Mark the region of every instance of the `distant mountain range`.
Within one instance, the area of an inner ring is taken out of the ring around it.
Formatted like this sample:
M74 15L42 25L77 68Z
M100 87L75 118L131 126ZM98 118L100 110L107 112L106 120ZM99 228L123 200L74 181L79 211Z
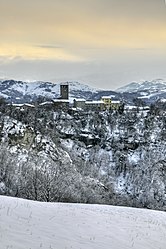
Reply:
M164 80L160 79L155 79L157 80L149 81L137 82L133 82L122 87L117 89L118 92L133 92L144 91L148 91L154 93L154 92L165 91L166 93L166 82Z
M159 99L166 99L166 82L160 79L150 81L146 81L139 83L134 82L120 88L116 91L96 89L84 84L77 82L69 82L69 92L70 100L77 98L84 98L90 100L97 100L104 96L110 96L116 100L121 100L129 104L133 104L133 99L138 98L142 99L148 104L155 101ZM56 84L49 82L36 81L34 82L27 82L12 80L0 80L0 96L6 99L8 102L17 103L34 102L38 97L43 97L47 99L54 99L59 97L60 91L60 83Z
M4 97L7 101L16 103L29 102L35 101L38 97L44 97L48 99L55 99L59 97L60 91L60 83L56 84L49 82L36 81L34 82L27 82L12 80L6 80L4 81L0 81L0 96ZM69 82L70 94L71 98L75 97L79 98L80 97L91 98L92 95L98 92L97 90L86 85L81 84L77 82Z
M18 103L31 102L36 100L37 98L42 97L49 99L55 99L59 97L60 93L60 83L56 84L55 83L38 81L32 82L27 82L12 80L1 80L0 83L0 96L4 98L9 102ZM104 91L90 87L90 86L76 82L68 82L69 86L69 96L71 101L75 98L96 99L100 99L100 97L104 95L102 94L110 95L119 99L120 94L112 91Z
M138 98L142 99L148 103L153 102L159 99L164 100L166 99L166 81L165 81L161 79L155 79L157 80L149 81L145 81L137 83L138 82L134 82L117 89L117 92L122 93L136 93L141 96L138 96Z

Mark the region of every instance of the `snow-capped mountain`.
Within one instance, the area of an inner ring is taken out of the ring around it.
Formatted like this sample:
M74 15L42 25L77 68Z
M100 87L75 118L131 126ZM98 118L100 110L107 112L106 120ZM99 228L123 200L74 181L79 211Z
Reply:
M137 82L133 82L122 87L117 89L118 92L132 92L145 91L154 92L165 91L166 93L166 81L165 81L161 79L155 79L157 80L149 81Z
M0 96L4 97L6 99L11 102L15 102L20 103L27 101L25 102L30 102L34 100L40 96L51 99L57 98L59 96L60 92L60 83L56 84L49 82L36 81L34 82L27 82L12 80L1 80L0 83ZM88 86L89 85L82 84L78 82L68 82L70 91L70 96L71 98L75 97L80 98L78 97L90 98L94 94L99 92L100 91L96 89Z
M0 97L6 98L7 102L18 103L29 103L36 100L36 99L40 97L48 99L54 99L59 97L60 93L60 83L54 84L56 83L48 82L37 81L31 82L27 82L12 80L0 80ZM137 97L137 94L133 93L129 94L127 93L121 94L121 93L109 90L104 90L98 89L91 87L86 84L82 84L78 82L68 82L69 86L69 97L71 101L75 98L83 98L87 100L100 100L102 96L109 96L115 100L125 100L126 103L131 103L133 98Z
M147 102L153 102L159 99L164 100L166 99L166 81L165 81L162 79L155 79L157 80L147 81L137 82L133 82L122 87L117 89L117 92L124 94L127 93L133 93L138 94L138 98L142 99Z
M149 104L159 99L166 100L166 82L160 79L151 81L146 81L139 83L132 83L120 88L116 91L98 89L91 87L86 84L82 84L78 82L68 82L69 86L69 97L71 101L75 98L83 98L87 100L100 100L102 96L109 96L115 100L121 100L128 104L133 104L133 99L138 98ZM40 97L47 99L54 99L59 97L60 93L60 83L45 82L41 81L27 82L12 80L0 80L0 97L6 98L7 102L18 103L25 103L25 102L29 103L35 100Z

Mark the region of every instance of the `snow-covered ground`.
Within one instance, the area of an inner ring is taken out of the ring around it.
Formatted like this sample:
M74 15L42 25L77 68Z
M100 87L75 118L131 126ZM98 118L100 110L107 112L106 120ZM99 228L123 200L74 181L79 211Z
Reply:
M96 205L76 204L54 203L42 203L8 197L0 196L0 249L54 249L131 249L166 249L166 213L157 211L120 207Z

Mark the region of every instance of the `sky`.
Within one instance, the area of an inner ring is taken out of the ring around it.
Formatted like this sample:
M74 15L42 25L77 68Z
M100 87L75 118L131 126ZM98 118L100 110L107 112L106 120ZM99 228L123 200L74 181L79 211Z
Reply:
M115 89L130 82L144 80L152 80L158 78L166 79L166 7L165 0L83 0L27 0L0 0L0 78L12 78L22 80L40 80L56 82L67 81L76 81L100 88L107 89Z

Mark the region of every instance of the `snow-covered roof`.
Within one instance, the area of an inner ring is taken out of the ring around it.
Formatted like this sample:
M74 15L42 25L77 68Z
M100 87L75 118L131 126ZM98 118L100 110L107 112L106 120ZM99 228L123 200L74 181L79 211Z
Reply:
M85 102L86 100L82 98L81 100L81 98L79 99L75 98L74 100L78 102Z
M100 98L105 99L111 99L111 97L109 96L103 96Z
M61 102L69 103L69 100L67 99L54 99L53 101L54 103Z
M53 102L47 101L45 102L44 102L38 105L41 106L53 104Z
M141 107L133 106L126 105L125 108L126 109L130 109L130 110L139 108L137 109L141 110L148 110L151 108L149 106L145 106Z
M60 85L69 85L69 83L67 82L64 82L60 83Z
M13 102L12 106L18 107L22 107L26 106L31 107L36 107L34 105L26 103L20 104L14 104Z
M149 110L151 108L148 106L142 106L144 107L139 107L139 110Z
M120 104L120 101L113 101L110 103L115 104Z
M12 103L12 106L21 107L25 105L23 104L16 104Z
M103 104L104 102L100 100L98 101L87 101L84 103L89 104Z

